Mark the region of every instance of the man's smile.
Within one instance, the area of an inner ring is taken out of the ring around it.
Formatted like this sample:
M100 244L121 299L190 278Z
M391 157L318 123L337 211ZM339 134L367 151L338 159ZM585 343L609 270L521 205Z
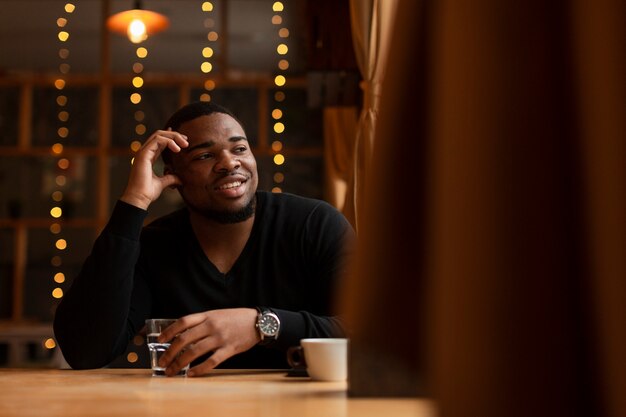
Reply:
M235 181L233 182L227 183L222 185L215 188L217 190L222 190L239 187L243 182L241 181Z

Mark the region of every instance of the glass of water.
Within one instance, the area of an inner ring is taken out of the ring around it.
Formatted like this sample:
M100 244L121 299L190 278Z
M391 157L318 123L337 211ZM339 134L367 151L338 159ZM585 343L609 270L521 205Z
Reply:
M164 329L175 322L175 319L148 319L146 322L146 335L150 356L150 360L153 376L165 376L165 368L158 365L159 360L165 351L170 347L171 343L167 342L163 343L158 343L158 337ZM189 365L181 369L178 374L180 376L186 376Z

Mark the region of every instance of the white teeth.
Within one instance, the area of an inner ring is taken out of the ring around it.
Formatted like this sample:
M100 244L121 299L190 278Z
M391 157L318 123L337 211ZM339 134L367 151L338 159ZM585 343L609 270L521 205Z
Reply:
M221 190L233 188L237 187L241 185L241 183L240 181L236 181L236 182L225 184L219 187L218 189Z

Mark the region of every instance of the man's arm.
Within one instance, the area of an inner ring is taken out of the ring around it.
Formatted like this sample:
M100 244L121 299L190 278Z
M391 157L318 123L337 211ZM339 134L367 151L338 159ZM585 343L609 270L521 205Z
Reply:
M338 297L355 244L355 233L352 227L345 217L335 208L326 202L320 202L308 217L304 227L303 240L308 258L302 270L311 270L308 286L308 296L312 306L311 311L290 311L269 307L279 316L281 323L281 333L278 338L271 346L285 351L291 346L298 345L303 338L347 337L346 330L338 313L339 302Z
M55 335L64 356L70 366L77 369L96 368L105 366L124 350L128 341L138 330L128 319L134 283L135 267L139 254L139 235L147 212L119 201L109 222L96 241L89 256L56 311L54 322Z
M188 145L187 138L177 132L159 130L152 135L136 153L126 189L117 204L107 225L96 241L91 253L56 312L54 323L55 335L67 362L74 368L95 368L105 366L124 350L129 339L138 331L139 321L149 310L149 292L140 274L136 274L136 266L140 250L139 238L148 206L160 196L164 188L180 184L180 178L170 173L158 177L154 172L153 167L163 150L167 148L176 153ZM133 290L136 295L132 304Z

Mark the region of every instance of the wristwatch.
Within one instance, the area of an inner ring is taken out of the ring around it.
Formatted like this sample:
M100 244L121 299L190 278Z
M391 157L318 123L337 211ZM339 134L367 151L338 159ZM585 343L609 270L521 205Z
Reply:
M258 313L256 327L259 333L261 340L260 345L266 345L276 340L280 330L280 321L277 315L267 308L261 307L257 307Z

